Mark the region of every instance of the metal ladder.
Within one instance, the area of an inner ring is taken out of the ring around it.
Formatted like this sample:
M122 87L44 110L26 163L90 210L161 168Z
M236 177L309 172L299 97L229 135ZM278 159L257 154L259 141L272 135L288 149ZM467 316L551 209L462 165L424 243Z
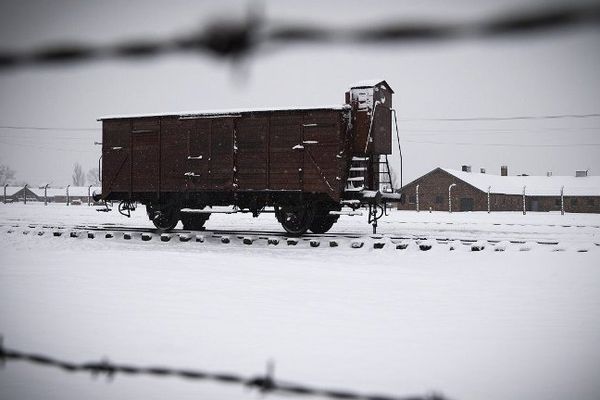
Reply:
M394 191L390 168L389 167L388 158L387 154L383 155L380 155L378 161L379 167L378 172L379 170L379 188L381 192L388 193L393 193Z
M369 157L353 157L351 162L351 166L349 170L349 174L346 183L345 192L349 192L358 193L365 189L365 185L368 168Z

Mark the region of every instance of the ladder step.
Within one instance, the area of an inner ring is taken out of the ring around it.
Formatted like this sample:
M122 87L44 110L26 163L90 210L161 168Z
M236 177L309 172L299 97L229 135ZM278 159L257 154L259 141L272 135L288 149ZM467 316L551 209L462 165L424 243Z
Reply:
M353 182L364 181L364 177L360 176L358 177L350 177L346 180Z
M343 200L342 199L341 204L348 205L353 205L360 204L360 200L355 199L353 200Z
M352 161L368 161L369 159L369 157L352 157Z
M350 171L367 171L367 168L365 167L352 167L351 166Z
M345 192L359 192L363 190L364 190L364 186L358 186L360 187L355 187L345 188Z

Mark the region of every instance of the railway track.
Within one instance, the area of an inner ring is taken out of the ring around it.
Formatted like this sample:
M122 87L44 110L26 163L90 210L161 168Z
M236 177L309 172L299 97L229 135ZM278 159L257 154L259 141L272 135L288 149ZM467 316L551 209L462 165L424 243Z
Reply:
M323 248L389 250L403 250L412 249L422 251L427 251L438 248L450 251L458 250L475 252L488 251L530 251L538 248L554 251L587 252L600 246L597 242L583 242L563 241L550 238L509 238L491 233L485 238L477 238L454 235L435 234L429 235L401 235L391 234L371 235L355 232L316 234L306 234L300 237L293 237L278 231L262 230L258 231L232 230L209 230L195 231L176 229L166 234L155 229L107 224L97 225L91 224L68 225L64 224L13 223L0 224L0 234L70 239L107 240L118 241L168 243L176 244L193 243L208 245L235 245L277 248Z

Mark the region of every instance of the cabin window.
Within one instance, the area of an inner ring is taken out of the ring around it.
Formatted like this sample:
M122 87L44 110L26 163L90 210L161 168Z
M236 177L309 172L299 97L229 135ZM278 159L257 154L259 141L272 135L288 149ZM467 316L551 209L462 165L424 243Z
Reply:
M435 201L436 204L442 204L443 202L443 196L438 196L440 195L436 196Z
M416 197L415 195L411 195L410 197L409 195L409 204L415 204L416 202Z

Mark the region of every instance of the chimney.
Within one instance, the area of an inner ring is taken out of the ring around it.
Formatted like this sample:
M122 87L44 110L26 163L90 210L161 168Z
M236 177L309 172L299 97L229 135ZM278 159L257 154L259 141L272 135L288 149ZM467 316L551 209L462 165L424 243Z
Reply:
M462 165L462 170L463 172L467 172L470 173L471 171L471 166L469 165Z
M501 176L508 176L508 166L501 166Z
M486 173L486 169L484 168L480 168L480 172L481 174L485 174Z
M552 176L552 172L550 171L549 170L546 174L547 177L551 177Z
M588 173L588 171L586 170L576 170L576 172L575 176L578 177L587 177Z

